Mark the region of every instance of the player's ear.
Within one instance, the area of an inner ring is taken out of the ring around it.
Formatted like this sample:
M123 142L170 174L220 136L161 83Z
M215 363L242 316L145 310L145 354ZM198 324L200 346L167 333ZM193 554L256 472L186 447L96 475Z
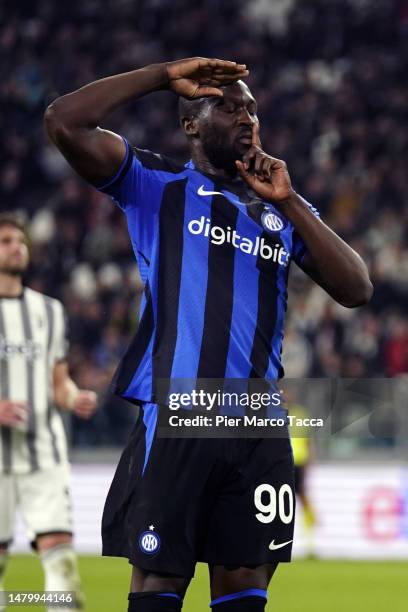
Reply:
M186 136L191 137L198 136L199 133L198 128L198 121L196 117L182 117L181 122L184 132Z

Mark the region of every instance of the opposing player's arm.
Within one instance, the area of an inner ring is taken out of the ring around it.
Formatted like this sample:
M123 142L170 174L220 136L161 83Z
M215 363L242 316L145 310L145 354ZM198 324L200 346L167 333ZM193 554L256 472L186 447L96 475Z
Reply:
M220 86L247 76L248 72L245 66L233 62L203 58L190 58L173 62L151 65L138 70L109 77L96 81L57 99L47 109L45 115L46 129L50 137L66 158L69 163L83 178L97 185L102 184L111 178L119 170L126 153L126 147L121 137L107 130L101 129L100 125L110 113L123 104L157 90L170 89L179 95L191 98L215 95L223 95Z
M366 265L358 254L313 213L305 200L293 190L285 162L270 156L262 150L259 138L259 125L256 121L253 126L252 146L242 161L236 161L237 168L242 177L262 198L271 200L292 224L305 245L307 252L299 266L334 299L344 307L355 307L366 304L372 296L373 288Z
M66 361L61 361L54 364L53 377L54 400L57 406L65 410L74 412L79 418L89 419L94 413L97 406L97 397L94 391L80 389L72 379L69 374L68 365Z

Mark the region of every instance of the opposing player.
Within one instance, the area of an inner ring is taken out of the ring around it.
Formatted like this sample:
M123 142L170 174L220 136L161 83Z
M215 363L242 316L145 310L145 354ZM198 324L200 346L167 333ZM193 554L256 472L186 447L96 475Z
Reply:
M129 231L145 286L139 329L116 375L117 392L141 405L141 417L124 452L108 497L103 518L104 555L126 556L134 567L128 611L179 611L197 559L210 564L212 608L218 612L264 611L267 585L279 561L290 561L294 514L293 465L290 444L286 436L273 439L167 439L156 436L158 414L167 408L158 405L158 382L165 379L279 378L282 374L280 360L289 263L293 259L341 304L352 307L368 302L373 288L361 258L320 220L315 210L293 190L285 163L266 154L260 144L256 101L242 79L249 75L245 65L221 60L193 58L148 67L97 81L56 100L45 113L48 134L78 173L115 200L127 215ZM98 127L113 109L126 102L160 89L173 91L180 97L180 117L192 157L185 167L157 154L131 147L124 138Z
M80 390L69 376L67 365L67 348L66 331L62 303L23 286L22 277L29 263L29 251L26 231L20 220L12 214L2 213L0 217L0 501L0 590L8 558L8 549L13 537L15 513L19 506L33 546L39 553L45 575L45 591L75 591L77 600L75 609L81 609L83 601L75 556L72 546L72 528L70 496L68 486L69 475L65 433L58 408L70 411L83 418L89 418L96 409L96 394L92 391Z

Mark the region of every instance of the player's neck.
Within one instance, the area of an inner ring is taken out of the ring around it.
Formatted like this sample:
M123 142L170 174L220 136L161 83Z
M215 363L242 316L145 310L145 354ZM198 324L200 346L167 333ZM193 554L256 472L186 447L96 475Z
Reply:
M195 151L191 151L191 155L195 168L202 173L223 179L231 179L236 178L237 172L235 168L227 169L215 167L202 151Z
M22 279L21 276L2 273L0 271L0 297L8 297L12 298L21 296L23 289Z

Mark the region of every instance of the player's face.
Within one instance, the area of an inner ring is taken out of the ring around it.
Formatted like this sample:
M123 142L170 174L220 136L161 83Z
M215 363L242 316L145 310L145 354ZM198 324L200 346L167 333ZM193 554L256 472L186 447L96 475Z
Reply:
M215 167L235 170L235 160L240 159L251 146L252 128L254 123L258 122L256 102L245 82L239 81L222 89L225 95L221 98L213 97L208 99L208 104L204 107L199 120L199 134L205 152L208 158Z
M11 225L0 226L0 273L12 275L21 275L27 268L29 261L29 253L26 238L23 232L19 229Z

